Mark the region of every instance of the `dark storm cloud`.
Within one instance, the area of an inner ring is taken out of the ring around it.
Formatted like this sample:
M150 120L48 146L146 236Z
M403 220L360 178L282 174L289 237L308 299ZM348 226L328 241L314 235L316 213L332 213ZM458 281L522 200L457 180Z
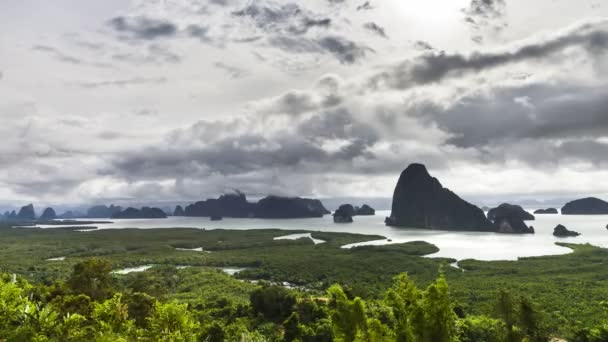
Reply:
M572 158L580 160L589 161L597 165L604 165L608 164L608 144L592 140L577 140L575 141L568 141L561 144L557 147L558 153L562 156L568 158Z
M388 38L384 28L380 26L373 22L368 22L363 25L363 27L371 32L384 38Z
M484 148L489 145L504 146L523 140L595 139L608 136L608 91L582 87L552 86L539 84L521 87L492 89L488 94L471 95L458 100L456 104L446 108L429 103L410 108L410 114L437 125L440 129L453 136L446 143L463 148Z
M194 177L203 174L219 173L225 175L233 175L271 168L279 167L284 168L293 167L309 161L317 162L328 159L328 154L320 148L300 138L276 138L271 141L261 136L255 135L244 135L216 142L198 150L171 150L149 149L134 155L128 155L117 162L115 166L118 171L128 176L143 177L175 177L179 176ZM277 145L272 147L266 147L269 145Z
M317 39L311 39L300 37L292 37L283 35L268 38L268 43L272 46L291 53L318 53L316 54L328 53L332 55L343 64L352 64L365 57L368 52L373 52L373 50L367 47L361 46L354 42L345 38L337 36L328 36Z
M318 43L321 47L335 56L342 64L352 64L365 57L368 52L372 52L373 50L367 47L363 47L352 41L342 37L336 36L327 36L319 40Z
M316 85L316 92L295 90L291 90L277 97L265 102L260 111L265 114L284 114L296 116L306 113L325 110L340 105L344 101L343 94L339 93L340 81L333 75L326 75L319 80Z
M294 3L289 3L285 5L275 6L273 7L261 5L255 3L251 3L242 9L232 12L233 15L239 17L245 17L250 19L260 28L267 28L276 24L285 22L293 18L301 15L302 11L298 5Z
M331 23L331 19L328 18L318 19L305 18L302 23L301 27L297 28L297 27L293 29L293 32L299 34L306 33L310 28L317 27L326 28L330 27Z
M166 149L160 148L152 148L124 155L114 161L111 173L119 174L126 177L194 177L204 174L219 173L225 175L236 175L271 169L285 170L295 167L304 172L309 167L326 169L336 167L337 164L350 163L356 158L374 159L373 155L368 149L380 139L378 133L370 126L358 121L351 113L343 109L323 113L307 119L294 126L293 131L278 131L270 136L255 133L239 134L239 128L247 123L214 123L200 122L189 130L176 132L169 140L174 142L166 146L174 146ZM343 142L338 149L329 151L323 147L324 143L335 140ZM219 127L227 129L232 126L231 131L221 131L228 136L213 137ZM196 141L208 142L199 148L192 148ZM180 142L187 135L188 145L176 147Z
M478 161L484 163L491 163L504 164L510 161L517 161L528 165L536 169L554 170L562 165L573 165L577 163L584 163L595 168L602 168L608 166L608 144L597 140L584 138L582 139L562 139L558 140L538 139L522 139L507 145L490 145L483 149Z
M419 85L438 82L447 77L460 75L471 72L477 72L510 64L520 62L537 61L562 51L567 48L578 47L583 49L590 54L595 54L603 52L608 48L608 31L600 25L591 23L580 26L576 29L543 41L532 42L509 51L499 52L478 52L468 56L457 54L450 54L443 52L426 54L412 61L407 61L388 71L380 74L372 78L372 84L380 84L385 83L391 87L404 89Z
M178 28L175 24L165 20L154 19L143 17L139 17L129 18L121 16L112 19L108 22L109 26L113 28L116 31L127 35L128 38L132 38L146 40L153 40L159 38L173 37L177 34Z
M56 178L44 180L39 179L21 180L13 180L10 185L16 193L33 196L40 196L41 193L46 195L51 194L62 195L66 193L66 189L73 189L83 182L84 179L79 178L77 179L63 179L55 173Z
M322 28L328 28L331 24L331 19L323 17L302 8L298 5L294 3L289 3L281 5L270 3L251 3L242 9L232 12L234 16L250 20L256 27L267 32L277 33L287 33L297 35L301 35L307 33L309 29L317 27Z
M314 116L299 125L297 130L301 135L311 137L311 139L319 141L328 140L346 140L357 141L357 144L362 143L363 147L371 146L379 140L379 136L375 129L364 123L358 122L350 112L343 108L325 112Z

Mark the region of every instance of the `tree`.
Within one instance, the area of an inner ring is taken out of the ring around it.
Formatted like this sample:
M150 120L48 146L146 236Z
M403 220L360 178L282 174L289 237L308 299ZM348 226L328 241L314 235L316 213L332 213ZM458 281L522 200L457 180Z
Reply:
M456 339L456 316L449 296L448 285L443 275L432 284L424 291L419 290L406 274L396 276L392 287L386 292L385 302L391 309L394 322L396 341L403 342L417 341L424 342L448 342Z
M152 340L159 341L196 341L200 325L190 314L187 309L187 304L170 303L164 304L156 302L152 316L148 318L149 322L149 336Z
M505 339L505 326L502 321L485 316L468 316L458 322L460 342L476 342L480 341L489 342L503 342Z
M496 308L498 316L502 319L505 324L506 334L506 342L516 342L516 337L514 332L515 316L512 296L507 290L502 289L498 291L497 300L497 304Z
M112 267L109 261L96 258L91 258L75 265L71 276L68 281L68 284L75 293L84 294L88 296L95 301L102 301L111 297L115 290L115 280L111 273Z
M395 329L396 341L401 342L417 341L417 339L421 339L424 334L424 316L420 301L422 296L421 292L417 288L409 279L407 274L403 273L395 277L392 287L386 292L385 299L385 303L391 308Z
M95 303L93 311L92 318L95 323L98 334L101 338L110 338L113 336L128 336L134 333L135 327L134 322L129 319L128 311L128 307L122 300L122 294L116 294L112 298L107 300L102 303Z
M299 316L297 312L293 312L287 320L283 324L285 330L284 335L284 341L289 342L294 341L300 337L302 332L301 333L300 321Z
M255 313L262 314L265 318L274 322L282 322L290 316L294 309L296 302L296 297L291 291L279 286L265 286L257 289L251 293L250 298L251 307Z
M367 335L367 318L364 301L357 297L352 300L348 299L342 288L338 285L333 285L327 290L330 297L330 314L335 337L340 340L346 342L352 342L362 335Z
M528 342L544 342L549 339L542 325L542 319L540 313L535 308L532 302L526 297L522 297L520 300L518 314L518 322L523 332L528 338Z
M423 298L422 305L424 312L425 331L424 332L424 341L435 342L449 342L454 340L456 335L456 316L449 295L448 286L443 274L438 278L435 283L430 285L424 293Z
M156 299L144 293L134 293L126 296L125 301L128 307L128 314L131 319L133 319L137 327L142 328L148 328L148 322L147 318L152 315L156 301Z

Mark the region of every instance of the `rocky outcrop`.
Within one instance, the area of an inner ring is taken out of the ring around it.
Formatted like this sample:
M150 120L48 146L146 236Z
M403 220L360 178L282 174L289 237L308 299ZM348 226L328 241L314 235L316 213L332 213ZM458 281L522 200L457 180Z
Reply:
M69 210L58 216L58 218L65 219L84 218L87 216L86 214L79 211L75 211Z
M140 209L130 207L122 211L114 214L111 218L118 219L158 219L167 218L166 213L162 210L158 208L144 207Z
M528 227L520 216L512 216L506 215L504 216L495 216L494 225L498 233L509 234L534 234L535 232L533 227Z
M356 207L355 210L356 217L357 216L374 216L375 214L375 209L374 209L370 206L366 204L364 204L360 207Z
M173 213L173 216L185 216L185 212L182 206L181 205L177 205Z
M534 210L534 214L559 214L558 210L555 208L549 208L545 209L539 209L535 211Z
M557 237L575 237L580 235L580 233L573 231L568 230L566 227L560 224L561 225L556 226L554 229L553 235Z
M518 217L525 221L535 220L534 216L526 211L519 205L513 205L504 203L499 206L490 210L489 211L487 216L489 220L495 222L497 217Z
M349 204L343 204L339 206L339 208L333 213L338 213L345 216L349 216L351 217L356 215L356 209L353 205Z
M57 218L56 211L55 213L54 209L49 207L44 210L42 215L40 216L39 220L46 221L48 221L53 220Z
M122 208L119 206L110 205L110 207L108 207L104 205L98 205L92 207L88 209L87 214L87 218L111 218L116 214L121 212Z
M319 200L295 197L289 197L269 196L262 199L255 204L254 215L257 218L266 218L270 219L281 218L305 218L322 217L326 214L330 213Z
M206 217L217 216L239 218L253 217L254 209L254 204L248 202L245 195L241 193L236 193L232 194L226 194L221 196L217 199L208 199L204 201L200 201L186 206L184 213L185 216L198 217Z
M339 207L340 212L346 215L347 216L371 216L375 215L375 210L368 205L364 203L361 207L350 205L352 204L344 204Z
M333 221L336 223L351 223L353 222L353 218L351 217L355 214L355 210L352 205L348 204L344 204L346 205L342 205L334 212L333 217Z
M563 215L604 215L608 214L608 202L602 200L594 197L590 197L569 202L561 209Z
M425 166L420 164L412 164L403 171L396 186L393 197L391 216L386 218L385 223L390 226L433 229L471 231L486 231L490 232L496 230L480 208L463 200L450 190L443 187L437 179L430 176Z
M19 220L24 221L34 221L36 218L35 212L33 204L29 204L21 208L16 218Z
M184 211L185 216L200 217L210 217L214 216L236 218L298 218L321 217L326 214L330 213L319 200L295 197L268 196L255 203L248 202L244 194L238 192L233 194L226 194L221 196L217 199L209 199L191 204L186 207Z
M496 208L491 209L488 213L487 217L495 225L497 233L512 234L534 234L535 232L533 227L528 227L524 221L527 220L533 220L536 218L521 207L522 206L508 204L504 203Z

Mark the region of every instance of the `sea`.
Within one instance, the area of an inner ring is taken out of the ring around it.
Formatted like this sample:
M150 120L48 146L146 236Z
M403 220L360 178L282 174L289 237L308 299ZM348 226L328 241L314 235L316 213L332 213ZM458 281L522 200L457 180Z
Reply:
M211 221L207 218L183 217L170 217L166 219L120 219L108 224L93 224L101 229L137 228L141 229L166 228L228 229L233 230L268 229L298 230L353 233L384 236L384 239L367 241L356 245L378 245L416 241L425 241L436 245L440 251L428 257L445 257L460 260L468 259L487 260L516 260L521 257L565 254L572 252L569 248L558 246L555 242L561 242L582 244L587 243L597 246L608 248L608 215L536 215L536 221L526 221L535 228L536 234L516 235L476 232L461 232L387 227L384 223L385 217L390 215L390 211L377 211L375 216L356 216L352 224L334 224L331 214L320 218L292 219L248 219L226 218L220 221ZM554 227L561 224L582 234L577 237L559 238L552 235ZM43 224L42 228L54 228ZM350 248L355 245L347 245L342 248Z

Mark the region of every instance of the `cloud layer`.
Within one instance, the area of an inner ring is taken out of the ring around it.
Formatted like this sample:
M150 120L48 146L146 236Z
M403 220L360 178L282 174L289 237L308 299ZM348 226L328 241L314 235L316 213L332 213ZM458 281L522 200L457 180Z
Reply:
M198 199L237 189L252 195L280 194L328 197L343 196L390 197L398 173L410 162L425 162L450 188L476 199L504 196L517 198L607 195L608 137L607 54L608 40L608 13L586 13L579 9L550 14L551 0L523 6L500 0L472 0L454 4L419 2L415 8L401 2L299 1L183 0L167 1L139 0L130 5L116 4L79 22L82 14L66 19L70 24L43 38L39 35L0 38L0 49L8 52L0 76L0 113L4 140L0 150L0 201L81 202ZM515 19L531 11L548 14L542 23L522 23ZM0 15L0 23L11 19Z

